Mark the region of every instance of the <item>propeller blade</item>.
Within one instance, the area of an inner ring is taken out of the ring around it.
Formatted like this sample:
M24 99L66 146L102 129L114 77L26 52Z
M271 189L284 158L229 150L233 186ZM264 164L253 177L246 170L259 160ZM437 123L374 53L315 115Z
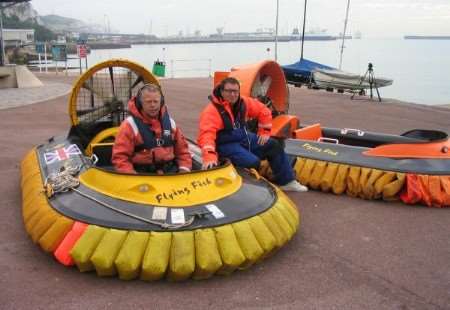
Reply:
M113 71L113 67L108 67L109 71L110 79L111 79L112 91L113 97L116 97L115 89L114 80Z
M77 110L77 116L84 116L84 115L98 111L105 108L103 107L105 106L100 106L98 107L92 108L84 110Z
M83 119L81 120L98 120L106 116L110 115L114 118L119 113L123 113L124 107L123 102L114 98L113 97L113 101L105 102L101 105L97 107L89 109L83 110L78 110L77 115Z
M86 89L92 93L96 95L98 96L96 97L102 98L102 93L95 89L94 89L93 85L89 85L86 80L82 85L82 88ZM92 82L91 84L93 84Z
M138 84L144 80L142 76L138 76L134 83L131 85L130 90L137 86Z
M90 92L90 99L91 107L94 107L95 105L94 93L92 92ZM93 85L93 81L92 77L89 79L91 87Z
M267 93L270 87L272 80L271 76L266 75L262 75L260 78L259 73L252 87L251 94L251 96L255 98L268 96L267 95Z
M136 80L134 82L130 87L128 92L129 92L128 96L129 95L128 99L131 99L132 95L132 89L138 85L139 83L143 81L143 77L142 76L138 76Z
M272 78L270 76L266 75L262 78L261 83L261 94L262 96L266 96L272 82Z
M111 110L109 106L108 105L104 105L93 109L78 111L77 110L77 114L81 122L86 121L90 122L101 119L106 116L110 115L111 114Z

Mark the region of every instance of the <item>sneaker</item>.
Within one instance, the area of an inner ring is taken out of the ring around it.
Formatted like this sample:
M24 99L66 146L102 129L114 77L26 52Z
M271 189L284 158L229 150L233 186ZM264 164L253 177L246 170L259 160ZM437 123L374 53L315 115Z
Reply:
M292 180L292 181L282 186L280 186L280 190L281 189L284 191L300 192L304 192L308 191L308 188L306 186L302 185L297 181L296 180Z

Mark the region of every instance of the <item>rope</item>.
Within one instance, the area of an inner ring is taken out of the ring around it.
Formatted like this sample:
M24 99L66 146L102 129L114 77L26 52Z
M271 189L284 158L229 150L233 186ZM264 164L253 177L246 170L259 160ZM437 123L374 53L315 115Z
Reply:
M140 216L120 209L98 199L77 189L80 184L79 180L76 176L79 172L82 166L63 166L59 172L49 174L44 183L44 189L48 198L53 198L56 194L67 192L71 190L86 198L99 204L100 205L118 213L150 224L156 225L164 229L178 229L189 226L194 222L196 215L190 216L186 222L182 224L172 224L149 219Z
M193 222L195 218L196 217L192 216L183 224L170 224L165 222L161 222L153 220L148 219L126 211L122 210L111 205L107 203L101 201L97 199L96 198L84 193L75 188L72 188L72 190L80 195L93 201L107 208L123 215L129 216L129 217L140 220L147 223L152 224L159 226L164 229L176 229L185 227L190 226Z
M75 167L71 166L62 166L59 172L49 174L44 183L44 188L49 199L58 193L62 193L67 192L71 189L78 187L80 183L78 178L75 177L80 170L80 166Z

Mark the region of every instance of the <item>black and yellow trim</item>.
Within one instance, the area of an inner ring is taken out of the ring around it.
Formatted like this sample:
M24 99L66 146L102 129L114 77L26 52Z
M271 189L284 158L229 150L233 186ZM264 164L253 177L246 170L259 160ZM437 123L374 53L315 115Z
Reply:
M119 278L126 280L137 278L145 280L155 280L163 278L176 281L190 278L199 279L207 278L215 274L228 274L237 269L245 269L267 257L280 248L293 237L298 228L300 220L298 210L286 195L274 187L275 199L269 208L258 214L251 215L244 219L211 227L180 231L144 231L113 228L89 223L83 234L76 242L70 252L72 260L82 272L95 270L99 276L110 276L118 274ZM29 152L21 163L23 199L23 217L26 229L32 240L48 252L54 252L72 228L77 219L68 217L55 210L43 191L43 181L37 151L34 149ZM245 203L241 202L240 208L246 209Z

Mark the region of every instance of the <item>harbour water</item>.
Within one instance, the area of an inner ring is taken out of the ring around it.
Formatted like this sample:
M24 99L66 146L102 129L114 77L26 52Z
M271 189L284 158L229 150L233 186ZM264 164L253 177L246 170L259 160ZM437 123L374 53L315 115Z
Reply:
M373 63L375 76L381 76L393 79L394 85L380 89L381 96L409 102L431 105L450 105L450 40L405 40L401 38L385 39L367 39L346 40L345 45L342 70L362 74L367 71L368 62ZM115 57L131 59L151 69L154 61L158 59L166 62L166 77L204 77L212 74L216 71L228 71L232 66L251 63L266 59L274 59L274 43L262 42L260 43L218 43L196 44L148 45L133 45L131 49L103 50L93 50L88 59L89 65ZM304 45L304 58L332 66L337 67L339 62L340 39L335 41L306 41ZM283 64L291 64L299 60L301 42L278 42L278 63Z

